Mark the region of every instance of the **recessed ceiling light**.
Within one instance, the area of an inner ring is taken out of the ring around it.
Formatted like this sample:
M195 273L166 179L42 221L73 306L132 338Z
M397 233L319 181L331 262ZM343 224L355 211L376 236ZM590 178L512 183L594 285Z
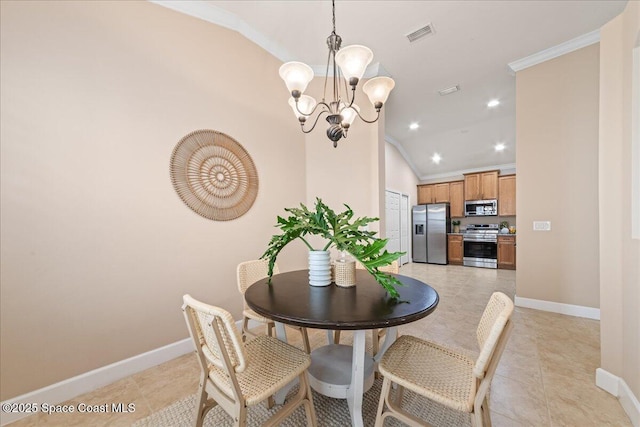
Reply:
M418 123L416 122L414 122L410 124L409 127L411 130L415 130L419 128L420 127Z
M503 151L506 147L504 143L497 143L494 147L497 152Z
M439 164L439 163L441 160L441 156L437 153L435 153L432 157L433 164L434 163Z
M493 99L488 102L487 106L491 108L498 106L500 103L500 101L496 99Z

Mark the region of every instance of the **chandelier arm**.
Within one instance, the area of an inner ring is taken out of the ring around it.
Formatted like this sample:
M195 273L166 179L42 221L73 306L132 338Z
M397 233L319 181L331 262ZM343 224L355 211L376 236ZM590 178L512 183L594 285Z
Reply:
M304 123L301 122L301 128L302 132L306 134L312 132L314 129L319 119L324 113L328 113L328 111L322 110L318 115L315 120L312 127L309 129L305 131L304 128Z
M303 116L307 117L311 117L314 114L318 107L323 106L330 110L330 108L328 104L325 103L327 102L322 101L318 103L317 103L313 109L309 114L307 114L299 110L297 101L295 104L296 111Z
M375 119L370 121L370 120L365 119L356 109L353 109L356 113L359 118L366 123L370 124L374 123L379 120L380 114L380 110L377 110L377 115Z
M355 100L355 94L356 88L354 87L356 86L352 87L352 94L351 101L350 101L348 106L345 107L345 109L348 108L350 108L353 104ZM348 93L348 88L347 90L347 95ZM345 85L346 87L346 82Z

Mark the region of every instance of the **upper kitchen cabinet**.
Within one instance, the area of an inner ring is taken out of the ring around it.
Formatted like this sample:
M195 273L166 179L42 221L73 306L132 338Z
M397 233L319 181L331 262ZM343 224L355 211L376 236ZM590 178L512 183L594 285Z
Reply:
M465 201L476 200L498 199L498 171L489 171L487 172L469 174L465 174L464 187L464 197Z
M434 187L435 199L435 203L444 203L450 201L450 185L447 181L447 183L443 183L435 184Z
M450 192L449 183L440 183L436 184L418 185L418 204L441 203L449 202Z
M516 175L506 175L498 177L498 215L503 216L516 216Z
M418 185L418 204L423 204L432 203L435 198L435 193L433 185Z
M464 181L449 182L450 215L453 219L454 218L464 217Z

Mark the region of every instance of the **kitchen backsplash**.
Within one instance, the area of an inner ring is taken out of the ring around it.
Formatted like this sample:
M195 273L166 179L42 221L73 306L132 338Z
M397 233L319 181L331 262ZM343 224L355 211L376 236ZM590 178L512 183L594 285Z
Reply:
M516 221L516 216L489 216L485 217L481 216L479 217L451 218L453 220L458 220L461 222L460 227L462 233L465 229L467 224L499 224L503 221L507 221L509 224L509 226L517 226Z

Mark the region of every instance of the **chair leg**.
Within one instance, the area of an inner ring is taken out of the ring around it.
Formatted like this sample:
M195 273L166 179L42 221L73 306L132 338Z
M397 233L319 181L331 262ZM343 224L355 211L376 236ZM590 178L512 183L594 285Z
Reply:
M308 335L306 328L300 326L299 330L302 336L302 338L304 349L307 354L311 354L311 350Z
M209 410L217 404L217 402L213 401L210 404L208 401L208 394L206 391L206 383L207 379L204 374L201 374L200 379L200 383L197 395L197 398L193 423L193 427L202 427L204 419Z
M242 338L243 342L246 342L247 334L250 334L248 327L249 318L245 317L243 317L243 322L242 331Z
M306 371L298 375L299 387L297 394L292 398L288 399L284 406L277 411L272 417L263 424L262 427L274 427L279 424L298 408L304 404L307 420L310 426L315 427L316 425L316 416L311 393L310 385L306 376Z
M339 344L340 340L341 332L341 330L336 330L334 333L334 342L335 344Z
M472 427L482 427L484 426L483 419L484 418L483 414L483 410L481 406L478 406L474 405L474 410L472 414L471 415L471 423Z
M488 395L486 395L482 407L482 411L484 427L492 427L489 405L489 399Z
M372 329L371 331L372 351L374 357L378 352L379 350L379 335L378 337L379 330L377 329Z
M384 410L385 402L390 392L391 381L389 379L385 378L383 382L382 388L381 390L379 403L376 416L375 427L382 427L384 422L383 414Z
M239 412L234 420L234 427L246 427L247 408L243 406L239 408Z
M313 402L312 393L308 379L305 373L301 376L300 387L305 387L306 391L304 404L307 421L308 426L313 427L317 427L317 419Z
M267 331L267 336L271 336L270 337L274 336L273 334L273 330L275 326L276 325L272 322L268 322L266 325Z

